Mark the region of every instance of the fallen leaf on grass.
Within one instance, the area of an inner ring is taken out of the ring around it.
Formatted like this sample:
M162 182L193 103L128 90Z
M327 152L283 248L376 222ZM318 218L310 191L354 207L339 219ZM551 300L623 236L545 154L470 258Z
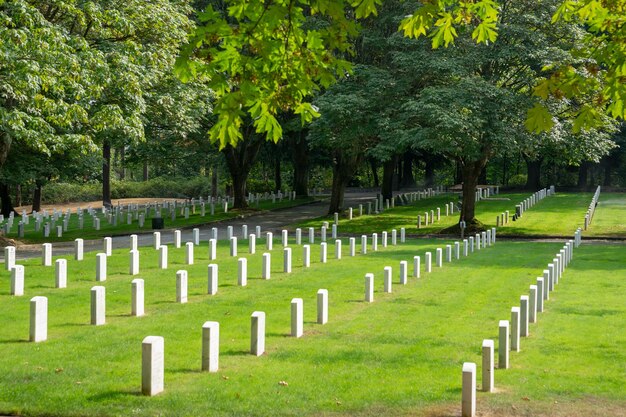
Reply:
M531 400L527 397L523 397L522 400L526 401L530 401Z
M285 381L280 380L278 384L282 386L288 386L288 383Z
M55 374L56 372L57 374L63 372L63 368L56 368L55 370Z
M222 379L227 380L229 380L229 377L224 375L222 375Z

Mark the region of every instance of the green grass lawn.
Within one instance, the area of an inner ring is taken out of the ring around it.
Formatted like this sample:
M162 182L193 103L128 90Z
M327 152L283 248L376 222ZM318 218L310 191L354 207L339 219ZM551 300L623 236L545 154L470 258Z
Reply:
M593 193L558 193L553 196L547 197L525 212L523 216L515 221L510 220L508 224L499 228L497 233L501 236L544 237L571 237L577 227L582 227L584 223L584 216L591 201ZM349 220L344 217L340 219L339 232L351 234L364 232L371 233L379 230L406 227L407 233L421 235L432 235L459 222L458 213L445 217L445 204L456 200L456 195L448 194L418 201L410 205L393 208L378 215L366 215ZM622 214L626 205L626 193L602 193L592 225L584 236L592 237L626 237L626 217ZM496 217L508 209L512 220L516 205L531 195L529 193L503 193L492 199L478 201L476 207L476 216L486 227L496 227ZM436 209L441 208L441 220L417 230L417 216ZM292 227L319 227L323 221L332 221L332 217L326 216L297 224Z
M84 228L80 231L78 217L75 213L71 215L67 232L63 232L62 237L58 238L56 229L51 230L49 238L43 236L43 224L39 232L35 232L35 221L31 216L29 224L26 228L24 238L17 238L17 217L14 223L12 230L6 237L17 239L25 243L37 243L71 241L77 238L90 239L95 239L107 236L128 235L142 232L146 233L151 231L151 217L146 219L143 228L139 227L138 220L133 220L132 225L127 225L126 214L120 215L117 226L110 224L100 213L100 230L94 230L92 217L85 210L84 219ZM186 228L237 217L243 215L248 215L260 210L276 210L312 203L315 198L298 198L294 200L285 200L274 203L270 201L260 202L259 207L253 205L248 209L243 211L230 209L227 213L223 213L223 206L216 204L214 216L210 215L210 205L206 206L205 216L202 218L200 205L196 203L196 213L193 214L190 206L190 216L186 220L178 208L176 220L172 222L168 210L161 210L166 228ZM62 218L56 222L57 227L63 225Z
M248 255L246 241L240 241L240 255L248 257L248 287L237 287L236 258L228 257L225 241L219 244L218 257L220 284L217 296L206 295L207 244L196 248L196 265L184 265L184 249L170 248L169 270L157 270L157 251L142 246L140 277L146 280L146 317L130 317L130 280L127 250L116 250L108 262L106 326L89 326L90 288L95 285L95 253L88 253L84 262L68 261L68 289L54 289L54 267L40 267L40 259L26 260L26 296L10 297L8 272L0 270L0 414L129 416L238 415L422 415L434 406L460 407L461 363L480 360L480 345L484 338L497 338L498 320L510 318L510 311L563 244L502 242L428 273L404 286L398 285L399 260L408 260L412 272L412 257L445 245L451 241L422 239L349 259L344 241L344 260L334 260L334 245L329 245L329 263L319 264L319 245L312 245L312 268L302 269L301 248L294 245L293 274L282 274L282 247L275 244L272 254L272 279L260 280L262 240L257 247L257 255ZM586 395L614 405L624 398L624 354L626 311L622 297L626 288L623 246L584 246L577 250L573 261L536 325L531 325L531 337L522 341L522 351L511 355L512 370L496 370L496 385L503 393L478 395L481 407L497 409L515 404L529 405L520 398L531 397L533 407L549 406L555 401L575 401ZM165 392L153 398L141 396L141 340L151 334L165 337ZM214 374L200 372L201 325L208 320L221 322L220 371ZM40 344L28 343L29 299L37 294L49 297L49 340ZM257 358L249 354L250 314L256 310L267 312L267 354ZM291 298L304 298L305 334L300 340L289 337ZM319 288L329 289L330 319L326 326L315 324L315 296ZM175 304L175 275L178 268L189 271L189 304ZM376 274L375 303L364 303L364 273ZM394 267L394 294L382 293L383 266Z

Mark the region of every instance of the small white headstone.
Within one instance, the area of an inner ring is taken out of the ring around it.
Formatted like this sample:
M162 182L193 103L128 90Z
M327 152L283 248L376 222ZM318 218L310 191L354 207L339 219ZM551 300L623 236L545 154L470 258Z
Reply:
M193 265L194 263L194 243L192 242L187 242L186 245L186 264L189 265Z
M153 246L155 250L158 250L160 248L161 244L160 245L161 240L161 236L160 232L156 231L158 232L153 232Z
M14 296L24 296L24 265L14 265L11 271L11 285L10 294Z
M356 239L354 238L349 238L349 251L350 257L354 257L356 254Z
M295 298L291 300L291 336L298 338L303 335L303 302L302 298Z
M320 262L322 263L326 263L327 261L327 244L326 242L322 242L320 245Z
M341 259L342 257L342 241L340 240L335 240L335 259Z
M425 272L429 272L428 273L432 272L432 253L430 252L426 252L425 255Z
M216 239L210 239L209 242L209 260L214 260L216 259L217 241Z
M283 268L283 272L286 273L291 273L292 269L292 256L291 247L285 247L283 250L284 257Z
M203 324L202 331L202 371L217 372L219 367L219 322L212 321L208 321Z
M45 266L51 266L52 264L52 245L49 243L44 243L42 246L42 265Z
M139 251L137 250L131 250L129 253L130 261L129 274L134 276L139 274Z
M238 285L241 286L246 286L247 284L247 259L245 258L239 258L238 261Z
M418 278L420 278L421 274L421 260L420 256L414 256L414 262L413 264L414 268L413 273L413 277Z
M437 267L442 267L443 263L443 252L442 248L437 248L436 251L436 263Z
M310 267L310 245L303 245L303 267L306 268Z
M261 356L265 351L265 319L266 317L264 312L256 311L251 314L251 354L257 356Z
M144 395L153 396L158 394L164 390L164 341L163 337L157 336L148 336L142 340L142 392Z
M518 352L520 349L520 307L512 307L511 310L511 350Z
M32 342L39 342L47 340L48 305L48 301L47 297L37 296L30 299L30 325L29 340Z
M384 267L384 292L387 293L391 293L392 291L392 267L388 266Z
M135 234L133 234L129 236L130 242L130 250L138 250L138 236Z
M5 270L10 271L12 271L11 270L15 264L15 247L13 246L7 246L4 251L5 255Z
M509 352L510 348L509 321L505 320L501 320L499 323L499 343L498 352L499 356L498 369L509 369Z
M543 295L545 286L543 277L539 277L536 279L537 295L537 312L543 312L544 299Z
M58 259L55 263L55 284L56 288L67 288L67 259Z
M324 289L320 289L317 293L317 324L326 324L328 321L328 290Z
M200 245L200 230L199 228L196 228L192 229L192 234L193 244L197 246Z
M230 256L232 257L236 257L237 255L237 237L231 237L230 240Z
M144 279L133 279L131 283L131 316L143 316L145 312L144 311Z
M167 269L168 265L168 248L166 245L162 245L159 249L159 268L162 269Z
M96 281L106 281L107 275L107 257L105 253L98 253L96 256Z
M271 254L269 253L264 253L262 256L262 278L267 280L270 279L271 273Z
M369 273L365 275L365 301L369 303L373 302L374 300L374 275L370 273Z
M187 271L183 270L176 271L176 303L187 303L188 299L188 275Z
M521 296L520 299L520 336L525 337L529 336L529 331L528 327L529 321L529 296Z
M270 250L269 251L273 250L273 233L271 232L267 232L266 235L266 250Z
M475 417L476 413L476 363L465 362L463 365L462 378L462 417Z
M106 309L105 304L105 286L95 286L91 288L91 324L97 326L106 324L105 313Z
M400 261L399 276L399 280L400 284L405 285L407 284L408 280L408 265L407 261Z
M215 295L218 290L218 264L208 264L208 286L207 293L211 295Z
M482 390L485 392L493 392L494 388L494 340L484 339L482 345Z
M175 230L174 233L174 247L177 249L181 247L182 238L182 234L180 230Z

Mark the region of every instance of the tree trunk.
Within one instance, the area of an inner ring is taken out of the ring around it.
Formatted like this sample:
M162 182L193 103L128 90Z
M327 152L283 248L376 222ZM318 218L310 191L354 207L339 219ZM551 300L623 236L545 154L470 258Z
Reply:
M409 188L416 187L416 183L415 179L413 175L413 161L414 155L410 152L406 152L404 155L404 159L403 172L402 179L403 179L402 183L402 187Z
M431 158L426 158L425 161L425 186L426 188L433 187L435 182L435 165Z
M525 161L527 166L527 181L525 187L526 189L535 191L541 189L540 174L540 169L542 164L543 158L532 160L529 156L523 155Z
M218 192L218 173L217 166L213 166L212 170L211 179L211 195L213 198L217 198Z
M293 186L297 196L302 197L308 197L308 182L310 162L309 161L309 153L308 144L306 140L306 134L307 130L303 130L299 134L292 142L293 170Z
M0 183L0 188L1 210L1 214L7 217L11 214L10 213L15 211L12 202L9 190L9 186L3 183Z
M281 160L280 156L277 156L275 162L274 168L275 186L275 192L278 193L282 188L281 166Z
M8 156L12 143L12 139L10 135L0 130L0 169L4 164Z
M468 233L480 228L480 224L475 217L475 210L476 198L475 194L479 179L481 173L486 164L486 158L478 161L465 162L462 166L463 180L463 195L462 206L460 214L460 220L464 220L466 223Z
M333 163L333 179L329 209L328 214L338 213L342 211L345 190L353 176L361 160L359 156L353 157L346 157L339 151L337 151Z
M586 162L581 162L579 169L578 181L578 185L577 183L579 189L583 190L587 187L587 183L589 167L589 163L585 161Z
M149 170L148 161L146 160L144 160L143 165L143 181L145 182L149 180Z
M120 149L119 154L120 160L120 164L119 179L123 181L126 177L125 158L125 148L123 145Z
M105 207L111 207L111 191L110 180L111 158L111 145L109 140L104 140L102 151L103 153L102 182L102 202Z
M395 172L396 158L392 157L391 159L383 163L383 178L381 190L381 193L383 197L383 201L393 199L393 181Z
M378 175L376 160L374 158L370 158L370 165L373 177L374 185L376 188L380 187L380 183Z
M15 194L15 205L18 207L22 206L22 192L21 185L19 184L16 185Z
M403 181L403 160L400 158L395 158L396 162L396 169L394 174L393 185L393 190L394 190L398 191L400 188Z
M35 211L40 212L41 210L42 196L42 187L41 183L37 182L36 183L33 195L32 211L34 212Z
M246 196L246 182L251 169L256 159L262 143L261 139L256 138L245 139L239 142L236 147L228 145L223 149L228 169L233 182L233 191L234 201L233 208L238 209L243 209L248 207Z

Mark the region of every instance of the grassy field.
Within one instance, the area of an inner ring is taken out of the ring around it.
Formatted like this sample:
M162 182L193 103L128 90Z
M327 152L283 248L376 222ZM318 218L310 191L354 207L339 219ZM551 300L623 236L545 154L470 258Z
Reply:
M57 237L56 229L51 230L49 238L43 236L43 223L39 232L35 232L35 222L31 215L29 224L26 228L24 238L18 239L25 243L36 243L70 241L77 238L90 239L96 239L108 236L120 236L151 231L151 218L146 219L143 228L139 227L138 220L133 220L132 225L127 225L126 214L120 215L117 226L110 224L100 213L100 230L94 230L92 217L85 212L83 230L79 229L78 217L75 213L71 215L67 232L63 232L62 238ZM205 216L202 218L200 205L196 203L196 213L193 214L190 207L190 215L188 219L180 214L180 207L177 211L177 218L172 222L167 210L162 210L164 221L166 228L187 228L237 217L254 213L263 210L277 210L311 203L316 200L312 198L299 198L295 200L285 200L274 203L267 201L260 202L259 207L253 205L247 210L242 211L230 209L227 213L222 212L224 207L216 204L214 216L210 216L210 205L206 206ZM11 232L5 237L17 239L17 218ZM57 227L63 225L62 218L56 222Z
M584 217L592 197L593 193L558 193L553 196L545 198L524 213L522 217L498 229L499 236L542 237L571 237L576 227L583 227ZM406 227L407 233L421 235L432 235L459 222L458 213L445 217L445 204L456 200L456 196L451 194L418 201L411 205L393 208L378 215L356 217L351 220L341 218L339 230L342 233L371 233L379 230ZM622 214L626 205L626 193L605 193L600 195L600 200L593 223L585 236L594 237L626 237L626 219ZM528 197L531 193L522 193L506 194L502 193L495 199L479 201L476 206L476 216L486 227L496 227L496 216L508 210L511 216L515 213L515 206ZM442 215L441 221L416 229L417 217L440 207ZM319 227L323 221L332 220L330 216L301 223L293 227Z
M512 308L563 244L502 242L428 273L404 286L398 284L399 261L408 260L412 272L412 257L445 245L451 241L423 239L349 259L344 241L344 260L333 260L334 245L329 245L329 263L319 264L319 245L312 246L312 268L302 269L301 248L294 245L294 273L282 274L282 247L275 244L272 254L272 279L260 280L262 240L255 255L248 255L246 241L240 242L240 255L248 258L249 286L237 287L236 258L228 257L226 245L219 246L220 287L217 296L206 295L207 245L196 248L196 265L184 265L184 249L170 248L170 265L168 270L157 270L156 250L142 247L140 277L146 279L146 317L130 317L130 280L127 250L117 250L109 260L107 282L107 325L99 327L89 326L89 290L95 283L95 253L87 254L85 262L68 261L68 289L54 289L54 267L42 267L38 259L23 262L26 267L26 296L10 297L8 272L0 270L0 413L32 415L164 416L193 415L256 416L279 415L431 415L460 408L461 364L466 361L480 362L480 348L483 338L497 338L498 320L508 319ZM622 300L626 285L623 261L626 250L623 246L584 246L576 251L574 260L528 338L522 341L522 352L511 354L512 369L495 371L499 394L479 394L480 407L506 416L512 405L536 415L551 409L555 401L568 404L587 398L623 411L626 308ZM151 399L140 395L141 340L151 334L165 337L165 393ZM214 374L200 372L201 325L208 319L221 322L220 371ZM40 344L27 343L29 299L37 294L49 297L49 340ZM267 312L267 354L257 358L249 355L250 314L256 310ZM302 339L289 338L291 298L304 298L305 334ZM315 324L315 295L319 288L329 289L330 319L326 326ZM178 268L189 271L189 304L175 304L175 275ZM364 273L376 274L375 303L364 303ZM382 293L382 267L394 267L394 293Z

